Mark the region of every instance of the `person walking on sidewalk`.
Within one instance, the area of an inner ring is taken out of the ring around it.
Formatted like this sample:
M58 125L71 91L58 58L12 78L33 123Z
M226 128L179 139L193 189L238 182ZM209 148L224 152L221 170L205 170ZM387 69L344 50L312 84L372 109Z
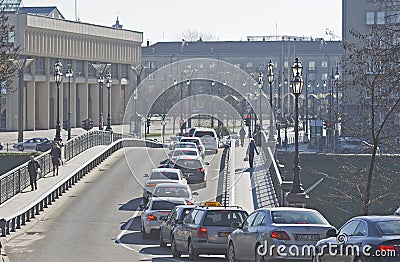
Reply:
M239 132L241 144L241 147L245 146L244 145L245 134L246 134L244 127L242 126Z
M255 141L252 137L250 140L250 142L247 148L247 153L250 166L250 168L253 168L253 163L255 151L259 156L259 153L256 147Z
M61 162L61 149L59 148L57 143L53 143L53 146L50 153L52 158L53 170L53 176L59 175L58 174L58 172L59 166Z
M40 169L40 167L39 163L35 160L33 155L30 156L30 160L28 163L28 171L30 179L31 190L33 191L33 190L37 189L37 177L38 169Z

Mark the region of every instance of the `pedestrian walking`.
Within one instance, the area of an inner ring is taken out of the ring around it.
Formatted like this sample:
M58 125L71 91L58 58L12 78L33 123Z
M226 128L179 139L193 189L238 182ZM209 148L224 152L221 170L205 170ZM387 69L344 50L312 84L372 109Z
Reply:
M256 152L258 156L259 154L259 153L256 147L256 146L255 142L253 138L252 139L251 137L250 142L247 148L247 153L250 166L250 168L253 168L254 153L255 154Z
M241 147L245 146L244 145L245 134L246 134L244 127L242 126L239 132L241 144Z
M33 154L31 157L30 155L30 160L28 164L28 173L29 173L31 189L32 191L37 189L37 175L40 171L40 167L39 163L35 160Z
M59 166L61 162L61 149L59 148L57 143L53 143L53 146L50 153L52 158L53 170L53 176L59 175L58 174Z

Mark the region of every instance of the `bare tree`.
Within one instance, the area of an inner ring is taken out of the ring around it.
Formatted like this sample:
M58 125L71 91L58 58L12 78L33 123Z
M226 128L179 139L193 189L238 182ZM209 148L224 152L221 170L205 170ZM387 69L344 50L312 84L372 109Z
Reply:
M349 33L355 38L354 42L344 42L345 54L343 61L343 67L345 71L346 79L342 84L346 91L346 95L348 99L347 104L351 104L356 105L353 112L347 112L352 119L350 122L355 123L353 132L368 134L367 136L372 145L371 156L366 179L360 179L359 193L362 201L362 209L363 214L368 215L371 202L371 190L374 185L374 180L377 155L379 152L379 148L391 152L391 147L395 146L398 133L400 95L399 97L400 46L397 41L400 29L398 19L391 19L399 17L399 13L387 12L386 24L372 25L368 31L361 32L353 29ZM387 7L393 1L389 0L381 0L375 2L383 7Z
M3 1L0 1L0 63L0 82L3 87L9 88L11 83L18 72L18 68L13 65L12 59L18 59L19 57L21 48L15 45L15 35L14 26L10 24L10 19L4 9L2 5Z
M183 30L180 35L178 40L183 39L188 42L203 41L212 41L217 40L219 39L215 36L209 33L200 32L194 29L188 28L190 29Z

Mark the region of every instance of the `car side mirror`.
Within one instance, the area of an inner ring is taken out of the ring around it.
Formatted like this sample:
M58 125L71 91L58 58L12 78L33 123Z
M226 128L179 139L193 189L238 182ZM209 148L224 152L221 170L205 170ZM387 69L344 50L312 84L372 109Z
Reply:
M200 194L197 192L192 192L193 197L194 196L198 196Z
M176 220L175 223L179 225L183 224L183 220Z
M144 174L144 177L148 177L150 175L148 174Z
M142 211L143 210L145 209L145 204L140 204L139 207Z
M336 237L337 236L337 232L336 229L332 229L334 228L330 229L326 232L326 237L328 238L332 237Z
M241 226L239 222L232 222L231 225L231 227L237 229L237 228L241 228Z

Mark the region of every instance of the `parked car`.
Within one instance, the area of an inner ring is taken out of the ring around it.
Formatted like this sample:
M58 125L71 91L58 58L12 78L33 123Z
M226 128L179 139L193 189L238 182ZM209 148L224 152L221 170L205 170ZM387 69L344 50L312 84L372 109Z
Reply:
M234 261L242 259L248 259L254 261L260 261L274 259L278 259L287 260L292 259L293 261L306 260L310 261L312 254L300 254L305 256L294 257L286 256L280 256L276 249L271 250L267 250L265 257L257 251L259 245L263 245L269 247L283 245L287 250L291 245L295 246L301 250L303 245L315 245L319 240L324 238L329 230L336 230L318 211L310 209L289 207L276 207L274 208L263 208L256 210L251 214L247 218L241 225L237 223L234 225L237 229L231 233L228 239L227 253L228 261ZM288 250L284 251L289 254Z
M189 254L189 261L197 260L200 254L226 254L226 249L228 241L228 237L234 229L231 224L237 222L235 223L241 224L246 218L248 214L247 212L239 207L198 206L194 208L184 219L182 224L177 226L172 235L171 240L171 250L174 257L179 257L183 254Z
M195 206L193 205L178 205L180 206L175 206L169 214L168 216L162 216L161 218L162 222L160 228L160 238L159 242L161 247L165 247L167 244L171 243L171 239L173 231L175 230L176 226L182 224L183 220L186 216Z
M193 195L198 195L198 193L196 192L192 192L189 186L190 185L185 184L173 183L160 183L162 184L157 184L152 193L152 197L175 197L184 198L186 202L186 204L191 205L193 205L195 200Z
M219 141L216 133L214 129L210 128L196 128L194 131L193 136L201 138L202 141L205 147L205 150L210 150L214 152L215 154L219 152L218 151Z
M202 142L201 138L197 137L182 137L180 141L181 142L192 142L196 144L197 146L197 148L201 157L204 158L205 156L205 147L203 143Z
M336 152L346 154L350 153L354 154L367 153L371 153L373 146L367 142L357 138L351 137L342 137L338 139L336 146Z
M35 150L41 152L45 152L51 149L53 144L53 141L49 140L47 140L43 142L36 145Z
M30 150L36 150L36 145L42 143L46 141L49 141L49 139L42 137L35 137L37 138L32 138L27 140L24 142L17 143L13 145L13 148L15 148L19 150L19 151Z
M164 198L152 197L147 205L141 204L139 208L143 209L141 215L141 231L144 239L150 238L152 234L159 232L162 220L161 219L162 216L167 216L174 207L178 205L185 205L186 203L184 199L175 197L171 198Z
M361 216L352 218L343 225L336 234L331 235L326 238L319 241L316 245L316 256L314 256L313 261L336 261L340 262L349 261L361 262L372 261L399 261L400 253L400 217L394 215L390 216ZM359 247L359 254L352 252L351 246ZM331 247L331 252L324 247ZM347 252L337 252L342 249Z
M143 192L143 201L145 205L148 201L156 185L162 183L175 183L186 184L187 182L182 173L179 169L167 168L155 168L151 170L150 174L146 174L143 176L147 177L147 178L144 185Z
M186 156L184 155L191 156L195 156L200 158L200 156L198 150L193 148L177 148L171 152L170 161L170 162L174 162L180 156Z
M207 178L207 171L206 166L210 164L207 162L203 162L203 160L202 159L195 156L178 156L175 161L170 163L170 167L173 168L181 170L181 171L188 182L189 183L199 183L206 182Z

